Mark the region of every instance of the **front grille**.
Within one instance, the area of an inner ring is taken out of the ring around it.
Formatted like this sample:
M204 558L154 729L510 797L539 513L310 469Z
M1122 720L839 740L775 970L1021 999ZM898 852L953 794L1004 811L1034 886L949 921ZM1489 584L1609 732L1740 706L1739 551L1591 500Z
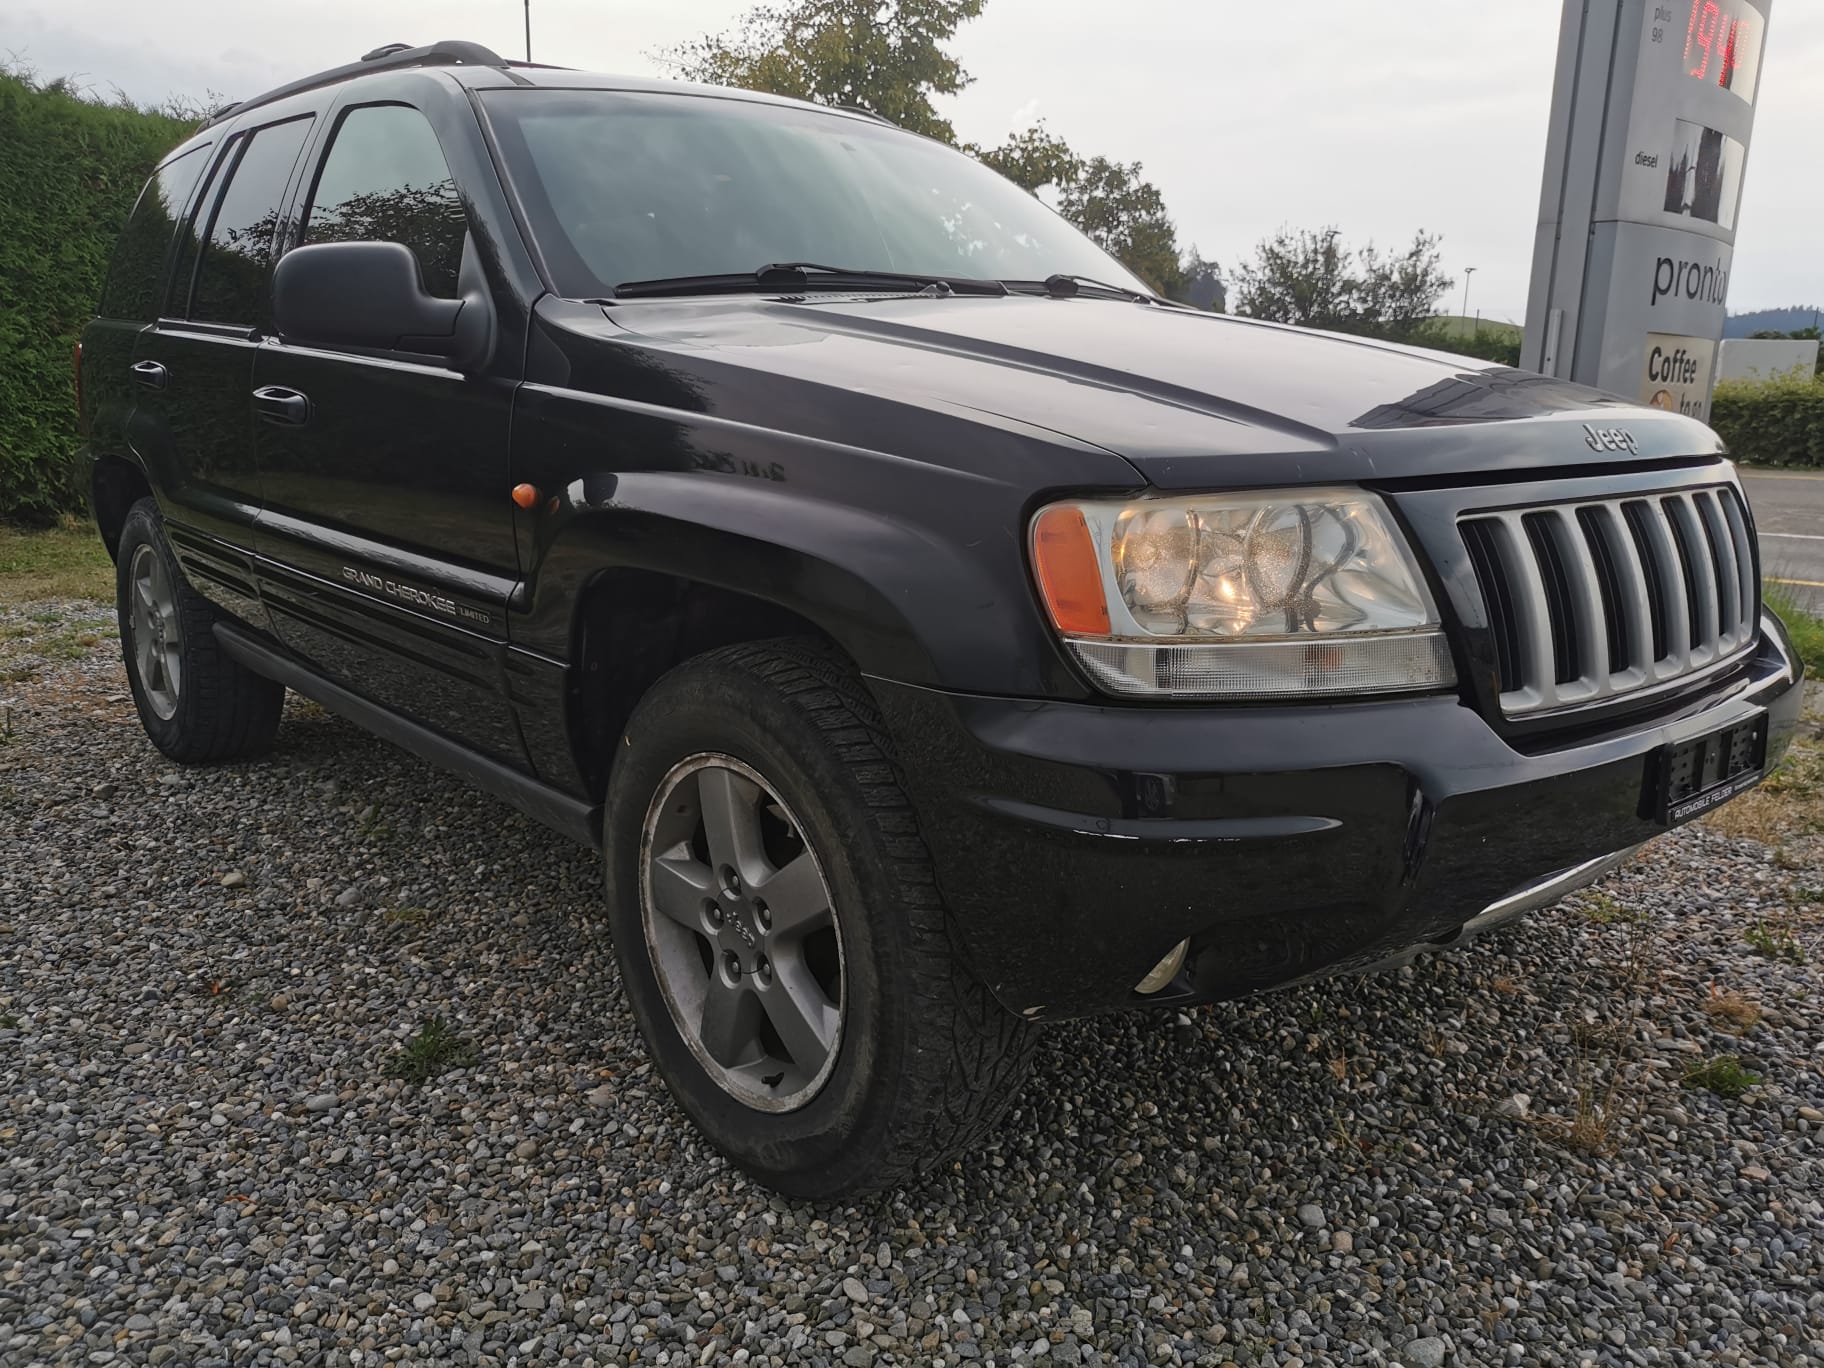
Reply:
M1529 509L1476 513L1458 523L1482 593L1497 663L1501 711L1516 718L1648 692L1727 663L1752 648L1759 618L1759 589L1747 514L1736 489L1724 486Z

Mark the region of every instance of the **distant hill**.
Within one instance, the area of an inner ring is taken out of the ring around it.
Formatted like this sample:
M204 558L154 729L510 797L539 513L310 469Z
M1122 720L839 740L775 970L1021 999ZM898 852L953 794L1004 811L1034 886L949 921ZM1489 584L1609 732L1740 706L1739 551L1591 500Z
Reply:
M1758 331L1774 331L1789 332L1813 326L1824 311L1816 306L1762 310L1730 315L1726 321L1724 337L1729 338L1746 338Z

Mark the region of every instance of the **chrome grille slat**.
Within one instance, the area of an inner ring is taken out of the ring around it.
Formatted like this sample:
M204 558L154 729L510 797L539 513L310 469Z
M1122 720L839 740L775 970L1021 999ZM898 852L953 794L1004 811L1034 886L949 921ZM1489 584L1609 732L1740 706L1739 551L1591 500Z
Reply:
M1690 611L1683 568L1665 511L1657 500L1638 500L1640 527L1651 548L1660 591L1667 643L1666 652L1653 663L1654 678L1663 682L1680 676L1691 670Z
M1517 677L1499 680L1501 709L1507 716L1527 716L1600 703L1657 689L1727 663L1750 649L1758 633L1759 603L1751 525L1735 488L1723 486L1570 503L1553 507L1476 512L1459 519L1466 531L1472 524L1483 551L1472 558L1492 630L1519 644L1502 658Z
M1705 539L1693 507L1691 495L1670 496L1661 501L1676 531L1675 544L1686 567L1696 619L1690 648L1689 667L1696 670L1710 664L1717 654L1716 647L1720 636L1716 576Z
M1757 627L1759 578L1754 543L1736 498L1725 496L1718 499L1724 513L1735 549L1739 580L1738 593L1743 631L1743 646L1753 640Z
M1555 697L1555 663L1544 577L1536 561L1520 513L1501 515L1495 522L1497 553L1509 571L1510 589L1514 594L1519 616L1520 662L1526 678L1535 682L1528 693L1537 693L1540 698ZM1513 574L1514 567L1525 567L1520 575Z
M1575 510L1551 509L1549 519L1567 563L1573 598L1572 630L1577 640L1578 659L1584 666L1576 682L1560 686L1560 703L1565 704L1606 697L1614 692L1609 660L1607 610L1594 561L1575 518Z
M1620 607L1626 626L1625 636L1628 652L1624 668L1612 681L1615 692L1625 692L1642 686L1649 681L1653 652L1652 609L1647 580L1633 538L1628 531L1617 506L1610 504L1593 505L1594 520L1617 568Z

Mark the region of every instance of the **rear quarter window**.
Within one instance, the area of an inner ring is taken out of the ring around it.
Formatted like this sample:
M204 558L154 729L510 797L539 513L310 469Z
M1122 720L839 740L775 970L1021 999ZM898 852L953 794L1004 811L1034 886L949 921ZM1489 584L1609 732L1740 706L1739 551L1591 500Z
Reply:
M103 318L150 322L155 313L166 260L175 234L197 182L208 163L208 144L196 146L162 165L147 182L119 238L105 282L99 310Z

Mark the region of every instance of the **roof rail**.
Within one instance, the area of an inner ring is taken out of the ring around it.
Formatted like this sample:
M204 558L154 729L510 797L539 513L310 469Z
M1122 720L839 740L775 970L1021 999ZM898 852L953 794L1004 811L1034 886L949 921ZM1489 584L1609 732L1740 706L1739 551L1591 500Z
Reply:
M504 67L510 64L494 51L480 44L459 40L445 40L430 45L417 47L397 43L375 48L357 61L284 84L262 94L225 107L212 115L200 128L208 128L234 115L300 93L333 85L354 77L376 71L418 67L468 65Z
M892 120L865 106L858 104L839 104L831 107L865 117L875 122L895 127L899 127Z

